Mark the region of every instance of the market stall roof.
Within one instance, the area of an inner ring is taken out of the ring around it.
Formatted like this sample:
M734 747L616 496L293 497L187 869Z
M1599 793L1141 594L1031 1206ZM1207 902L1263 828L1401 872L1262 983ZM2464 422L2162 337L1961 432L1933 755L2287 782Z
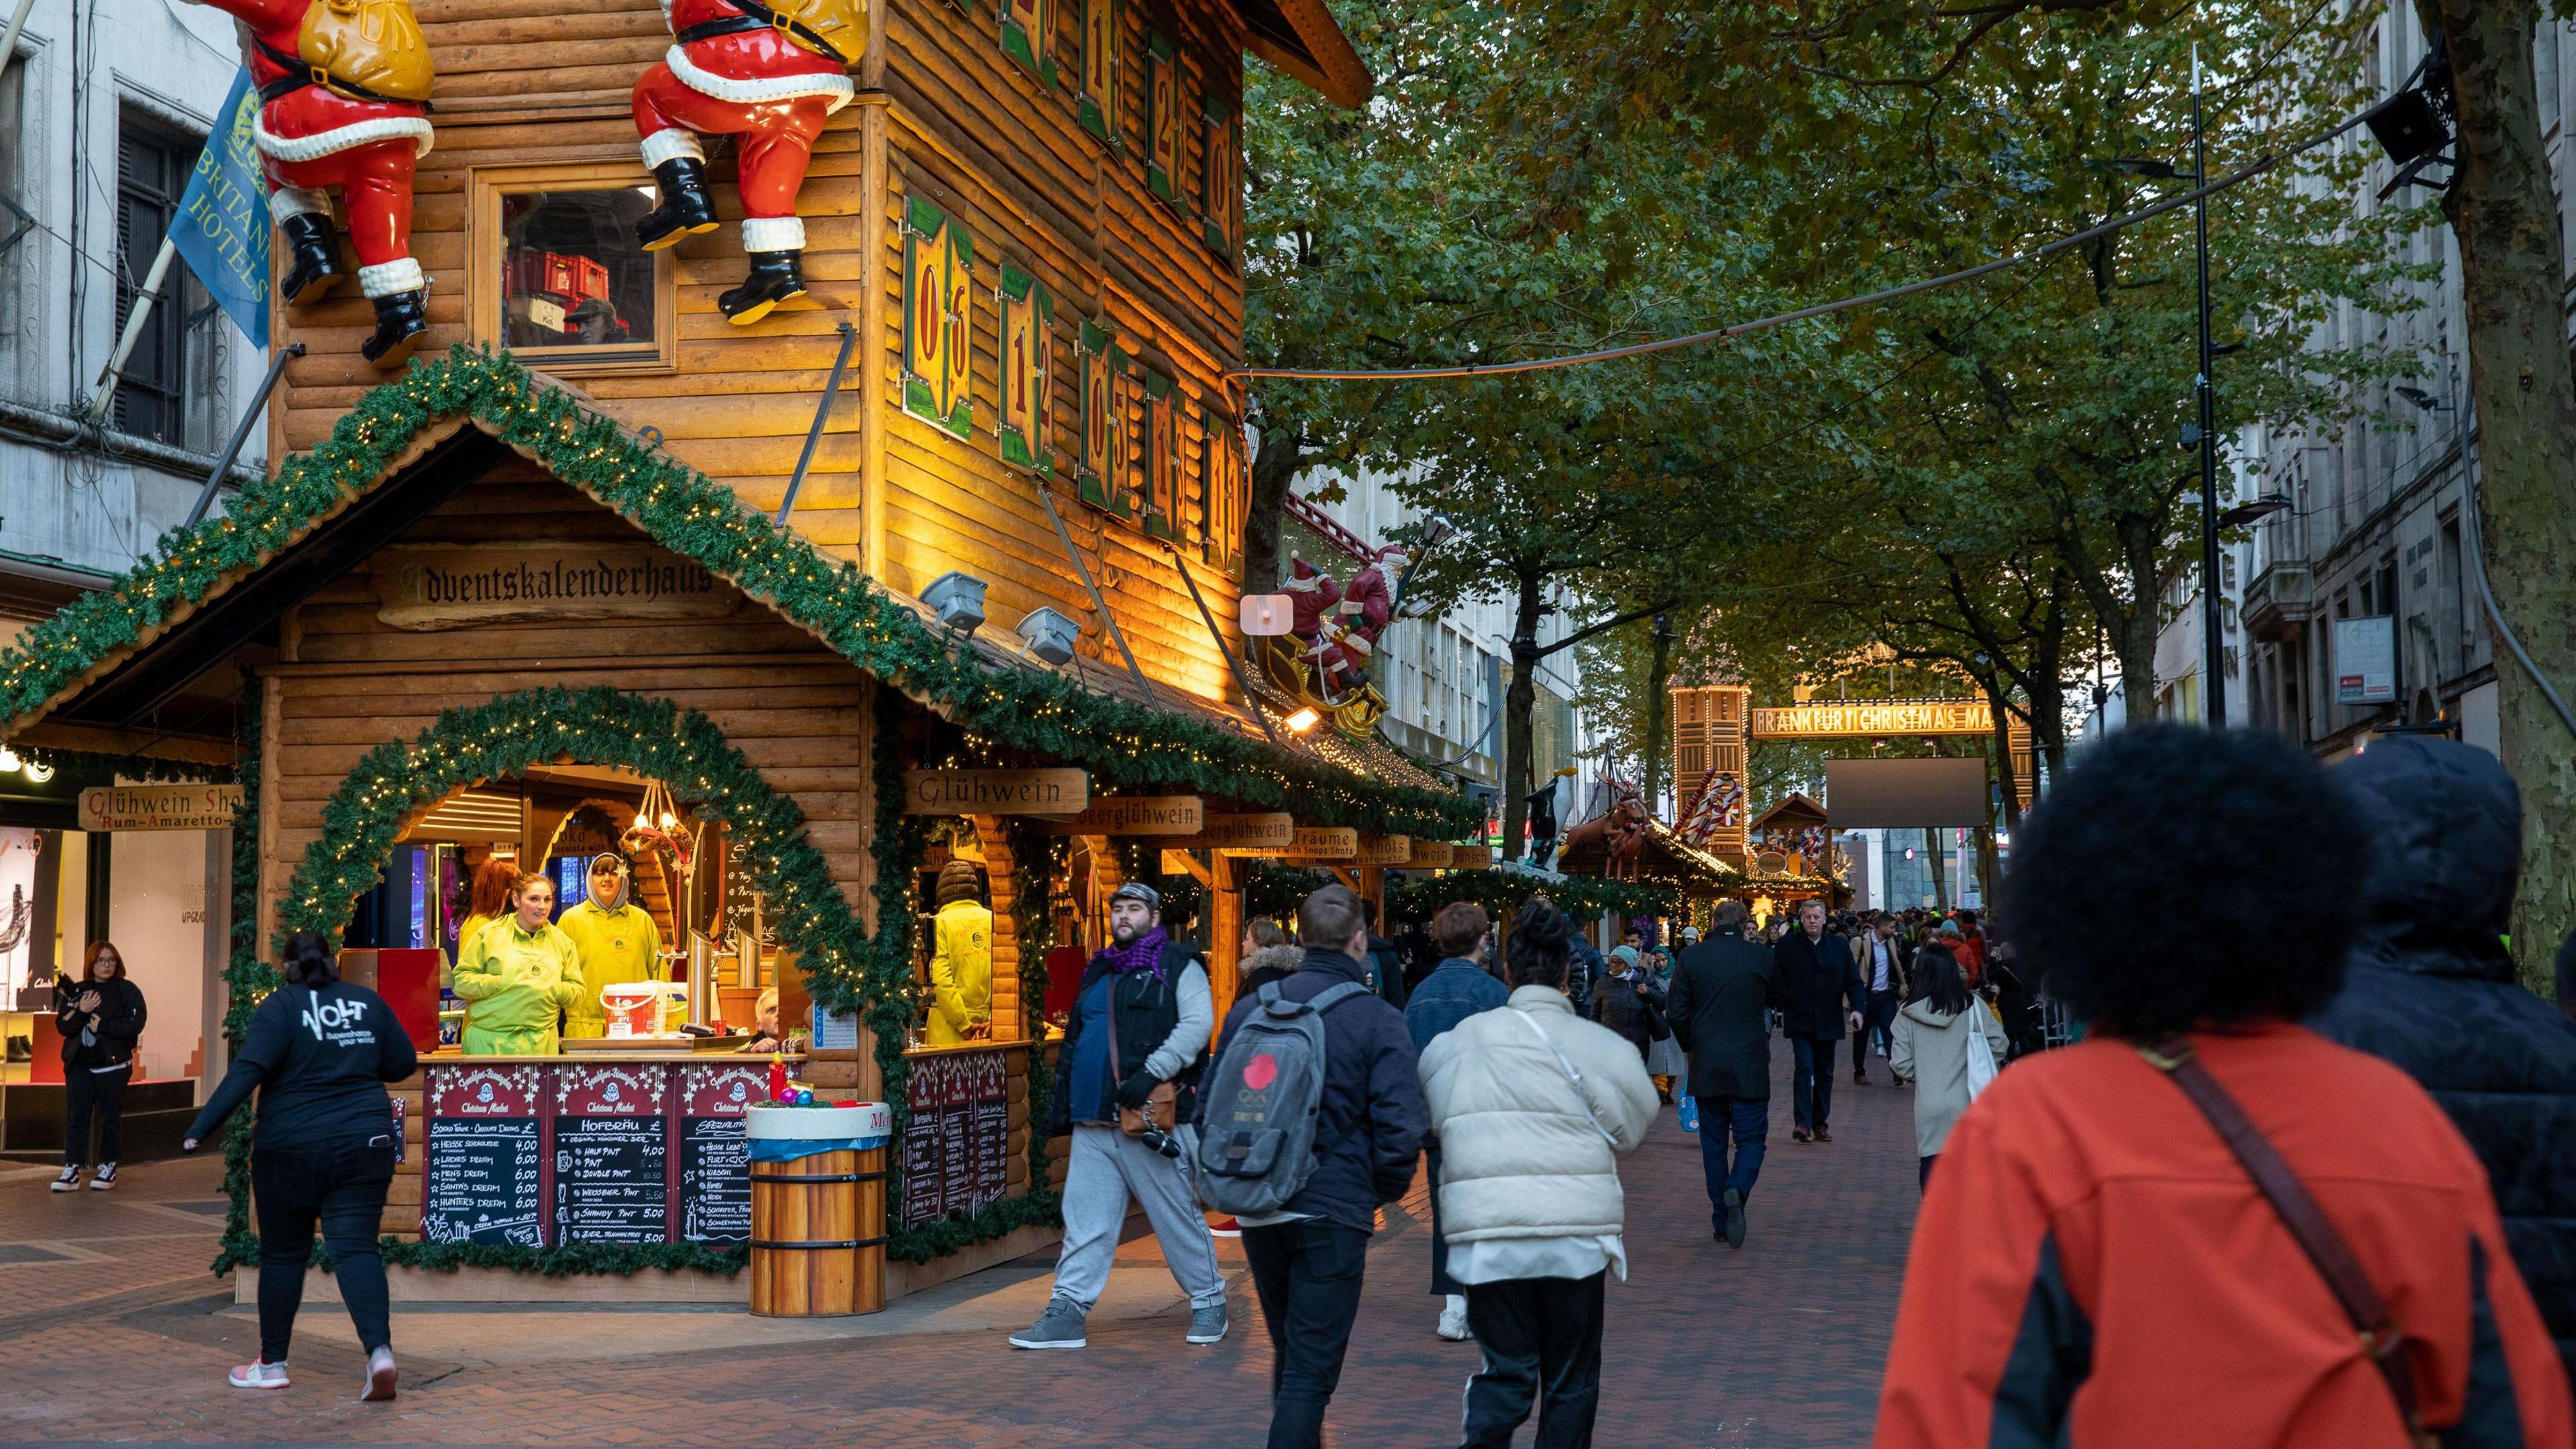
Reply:
M1828 814L1822 805L1801 793L1791 792L1763 813L1752 822L1751 831L1757 835L1767 830L1789 831L1828 824Z
M728 489L647 444L564 389L500 356L458 348L366 393L315 450L288 460L277 477L245 487L224 515L172 533L112 587L75 601L0 654L0 736L32 746L229 766L239 665L273 657L280 618L487 470L519 454L770 607L863 670L948 720L1006 747L1084 767L1111 786L1189 788L1258 808L1289 809L1311 821L1451 839L1481 824L1481 809L1396 751L1323 733L1269 743L1251 720L1227 706L1093 668L1080 676L1048 670L980 636L961 641L927 623L926 610L747 507Z
M1660 821L1652 821L1640 846L1635 873L1646 878L1674 883L1688 895L1713 895L1731 891L1743 882L1743 874L1711 854L1684 842L1674 830ZM1608 874L1610 817L1604 816L1571 827L1560 842L1555 863L1557 871L1570 876L1602 877Z

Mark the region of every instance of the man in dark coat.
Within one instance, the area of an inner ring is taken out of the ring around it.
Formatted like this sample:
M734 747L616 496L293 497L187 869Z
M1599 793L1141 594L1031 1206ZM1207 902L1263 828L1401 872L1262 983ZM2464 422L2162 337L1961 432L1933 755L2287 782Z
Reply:
M1712 1207L1715 1236L1738 1248L1746 1234L1745 1202L1757 1178L1766 1150L1770 1076L1767 1013L1779 1001L1779 982L1773 952L1742 937L1746 908L1731 900L1718 906L1715 930L1708 939L1683 951L1674 972L1667 1004L1668 1020L1690 1063L1686 1089L1698 1106L1704 1173Z
M2576 1127L2576 1022L2520 985L2504 944L2520 866L2521 808L2515 783L2492 755L2457 742L2405 737L2382 740L2335 772L2359 800L2382 848L2361 892L2361 925L2342 994L2308 1023L2325 1036L2400 1066L2430 1091L2486 1166L2511 1252L2572 1374L2576 1378Z
M1797 925L1773 947L1782 1003L1784 1032L1793 1047L1793 1140L1800 1143L1832 1141L1828 1128L1836 1046L1847 1032L1857 1037L1868 994L1847 941L1826 933L1827 909L1822 901L1812 898L1800 904Z

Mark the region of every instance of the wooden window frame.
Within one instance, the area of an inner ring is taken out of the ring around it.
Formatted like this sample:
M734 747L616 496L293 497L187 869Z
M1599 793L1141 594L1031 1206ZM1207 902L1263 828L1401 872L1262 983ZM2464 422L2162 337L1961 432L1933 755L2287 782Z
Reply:
M1125 389L1120 385L1128 369L1128 357L1115 340L1115 332L1102 323L1086 320L1079 325L1076 347L1079 393L1077 401L1078 443L1075 470L1077 496L1086 504L1124 520L1135 516L1124 485L1127 428L1123 413ZM1092 439L1096 430L1102 436L1096 459Z
M1183 207L1180 185L1183 145L1181 137L1181 71L1174 41L1162 31L1148 28L1145 59L1145 176L1148 190L1177 209ZM1168 132L1168 156L1164 143Z
M1031 74L1043 90L1054 90L1060 83L1054 52L1056 0L996 0L999 17L999 43L1003 53Z
M900 328L901 385L899 402L902 409L960 440L971 439L973 431L971 352L973 337L973 237L960 219L932 204L913 196L906 199L902 222L904 267L899 295L902 309ZM925 244L941 248L945 263L942 285L951 298L962 302L963 314L941 306L939 322L950 350L946 356L968 359L947 412L939 410L936 380L920 369L921 306L917 291Z
M635 160L476 167L469 170L467 233L469 334L476 342L499 349L504 335L501 323L503 259L501 201L506 194L632 189L652 183L652 174ZM550 375L569 376L676 373L679 331L676 257L668 247L653 253L656 336L654 343L605 346L558 346L512 349L513 355Z
M1125 0L1081 0L1081 68L1076 115L1077 123L1107 144L1113 154L1124 155L1126 150L1118 119L1123 81ZM1094 34L1100 35L1105 55L1095 67ZM1096 88L1092 80L1095 69L1100 77Z
M1137 391L1140 415L1137 492L1143 529L1148 536L1167 541L1177 540L1175 522L1181 500L1178 460L1180 399L1173 377L1151 366L1142 367Z
M1053 450L1048 435L1053 414L1054 297L1032 274L1005 260L1000 267L1001 284L997 296L996 359L998 403L995 424L998 453L1005 463L1048 478L1054 473ZM1033 437L1013 423L1019 371L1010 355L1015 319L1025 311L1036 351L1033 396L1027 406Z
M1212 96L1204 99L1201 112L1202 160L1199 192L1203 242L1208 250L1230 263L1236 259L1241 231L1241 150L1239 118L1230 106Z

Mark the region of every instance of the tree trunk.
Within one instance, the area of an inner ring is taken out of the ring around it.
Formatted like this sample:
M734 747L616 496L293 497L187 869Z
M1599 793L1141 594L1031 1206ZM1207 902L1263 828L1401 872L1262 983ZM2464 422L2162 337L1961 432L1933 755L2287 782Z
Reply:
M2541 7L2533 0L2419 0L2419 13L2446 36L2457 102L2459 175L2445 202L2460 249L2471 387L2478 433L2475 473L2481 513L2479 540L2497 609L2562 697L2576 685L2576 512L2565 491L2576 472L2576 389L2564 336L2563 259L2556 201L2539 129L2532 45ZM2519 784L2523 803L2523 872L2510 932L2524 982L2547 996L2551 957L2576 918L2576 742L2500 637L2494 640L2503 762Z
M1511 649L1512 674L1507 688L1503 726L1502 813L1502 860L1521 860L1526 844L1524 833L1531 782L1536 665L1539 657L1536 636L1542 610L1541 575L1533 571L1519 575Z
M1645 722L1641 745L1641 792L1649 812L1661 818L1662 765L1668 756L1666 733L1669 727L1669 687L1673 636L1662 628L1660 616L1653 638L1652 660L1648 677ZM1682 803L1676 800L1676 812Z
M1243 588L1246 593L1267 593L1277 588L1285 562L1283 535L1285 505L1294 480L1309 459L1302 433L1264 428L1259 431L1257 449L1250 468L1250 495L1247 503Z
M1950 908L1946 855L1949 849L1949 837L1946 829L1934 828L1925 830L1927 862L1934 888L1936 908L1945 915Z

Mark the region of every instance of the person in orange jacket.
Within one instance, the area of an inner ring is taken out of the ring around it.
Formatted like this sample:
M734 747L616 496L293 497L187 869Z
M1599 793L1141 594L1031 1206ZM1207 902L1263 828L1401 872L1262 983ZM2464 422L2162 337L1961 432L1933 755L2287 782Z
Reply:
M1876 1449L1977 1449L1981 1446L2267 1446L2296 1449L2395 1449L2436 1438L2447 1449L2561 1446L2576 1442L2576 1412L2552 1343L2509 1253L2483 1168L2436 1102L2400 1070L2296 1024L2337 991L2354 925L2348 892L2371 848L2350 802L2306 755L2271 737L2146 725L2094 746L2025 825L2005 906L2021 957L2091 1029L2084 1043L2014 1062L1967 1108L1930 1172L1881 1396ZM2184 1087L2194 1061L2300 1181L2389 1312L2383 1363L2295 1231ZM2296 850L2280 850L2274 822L2301 822ZM2414 1397L2413 1424L2399 1405L2400 1380Z

